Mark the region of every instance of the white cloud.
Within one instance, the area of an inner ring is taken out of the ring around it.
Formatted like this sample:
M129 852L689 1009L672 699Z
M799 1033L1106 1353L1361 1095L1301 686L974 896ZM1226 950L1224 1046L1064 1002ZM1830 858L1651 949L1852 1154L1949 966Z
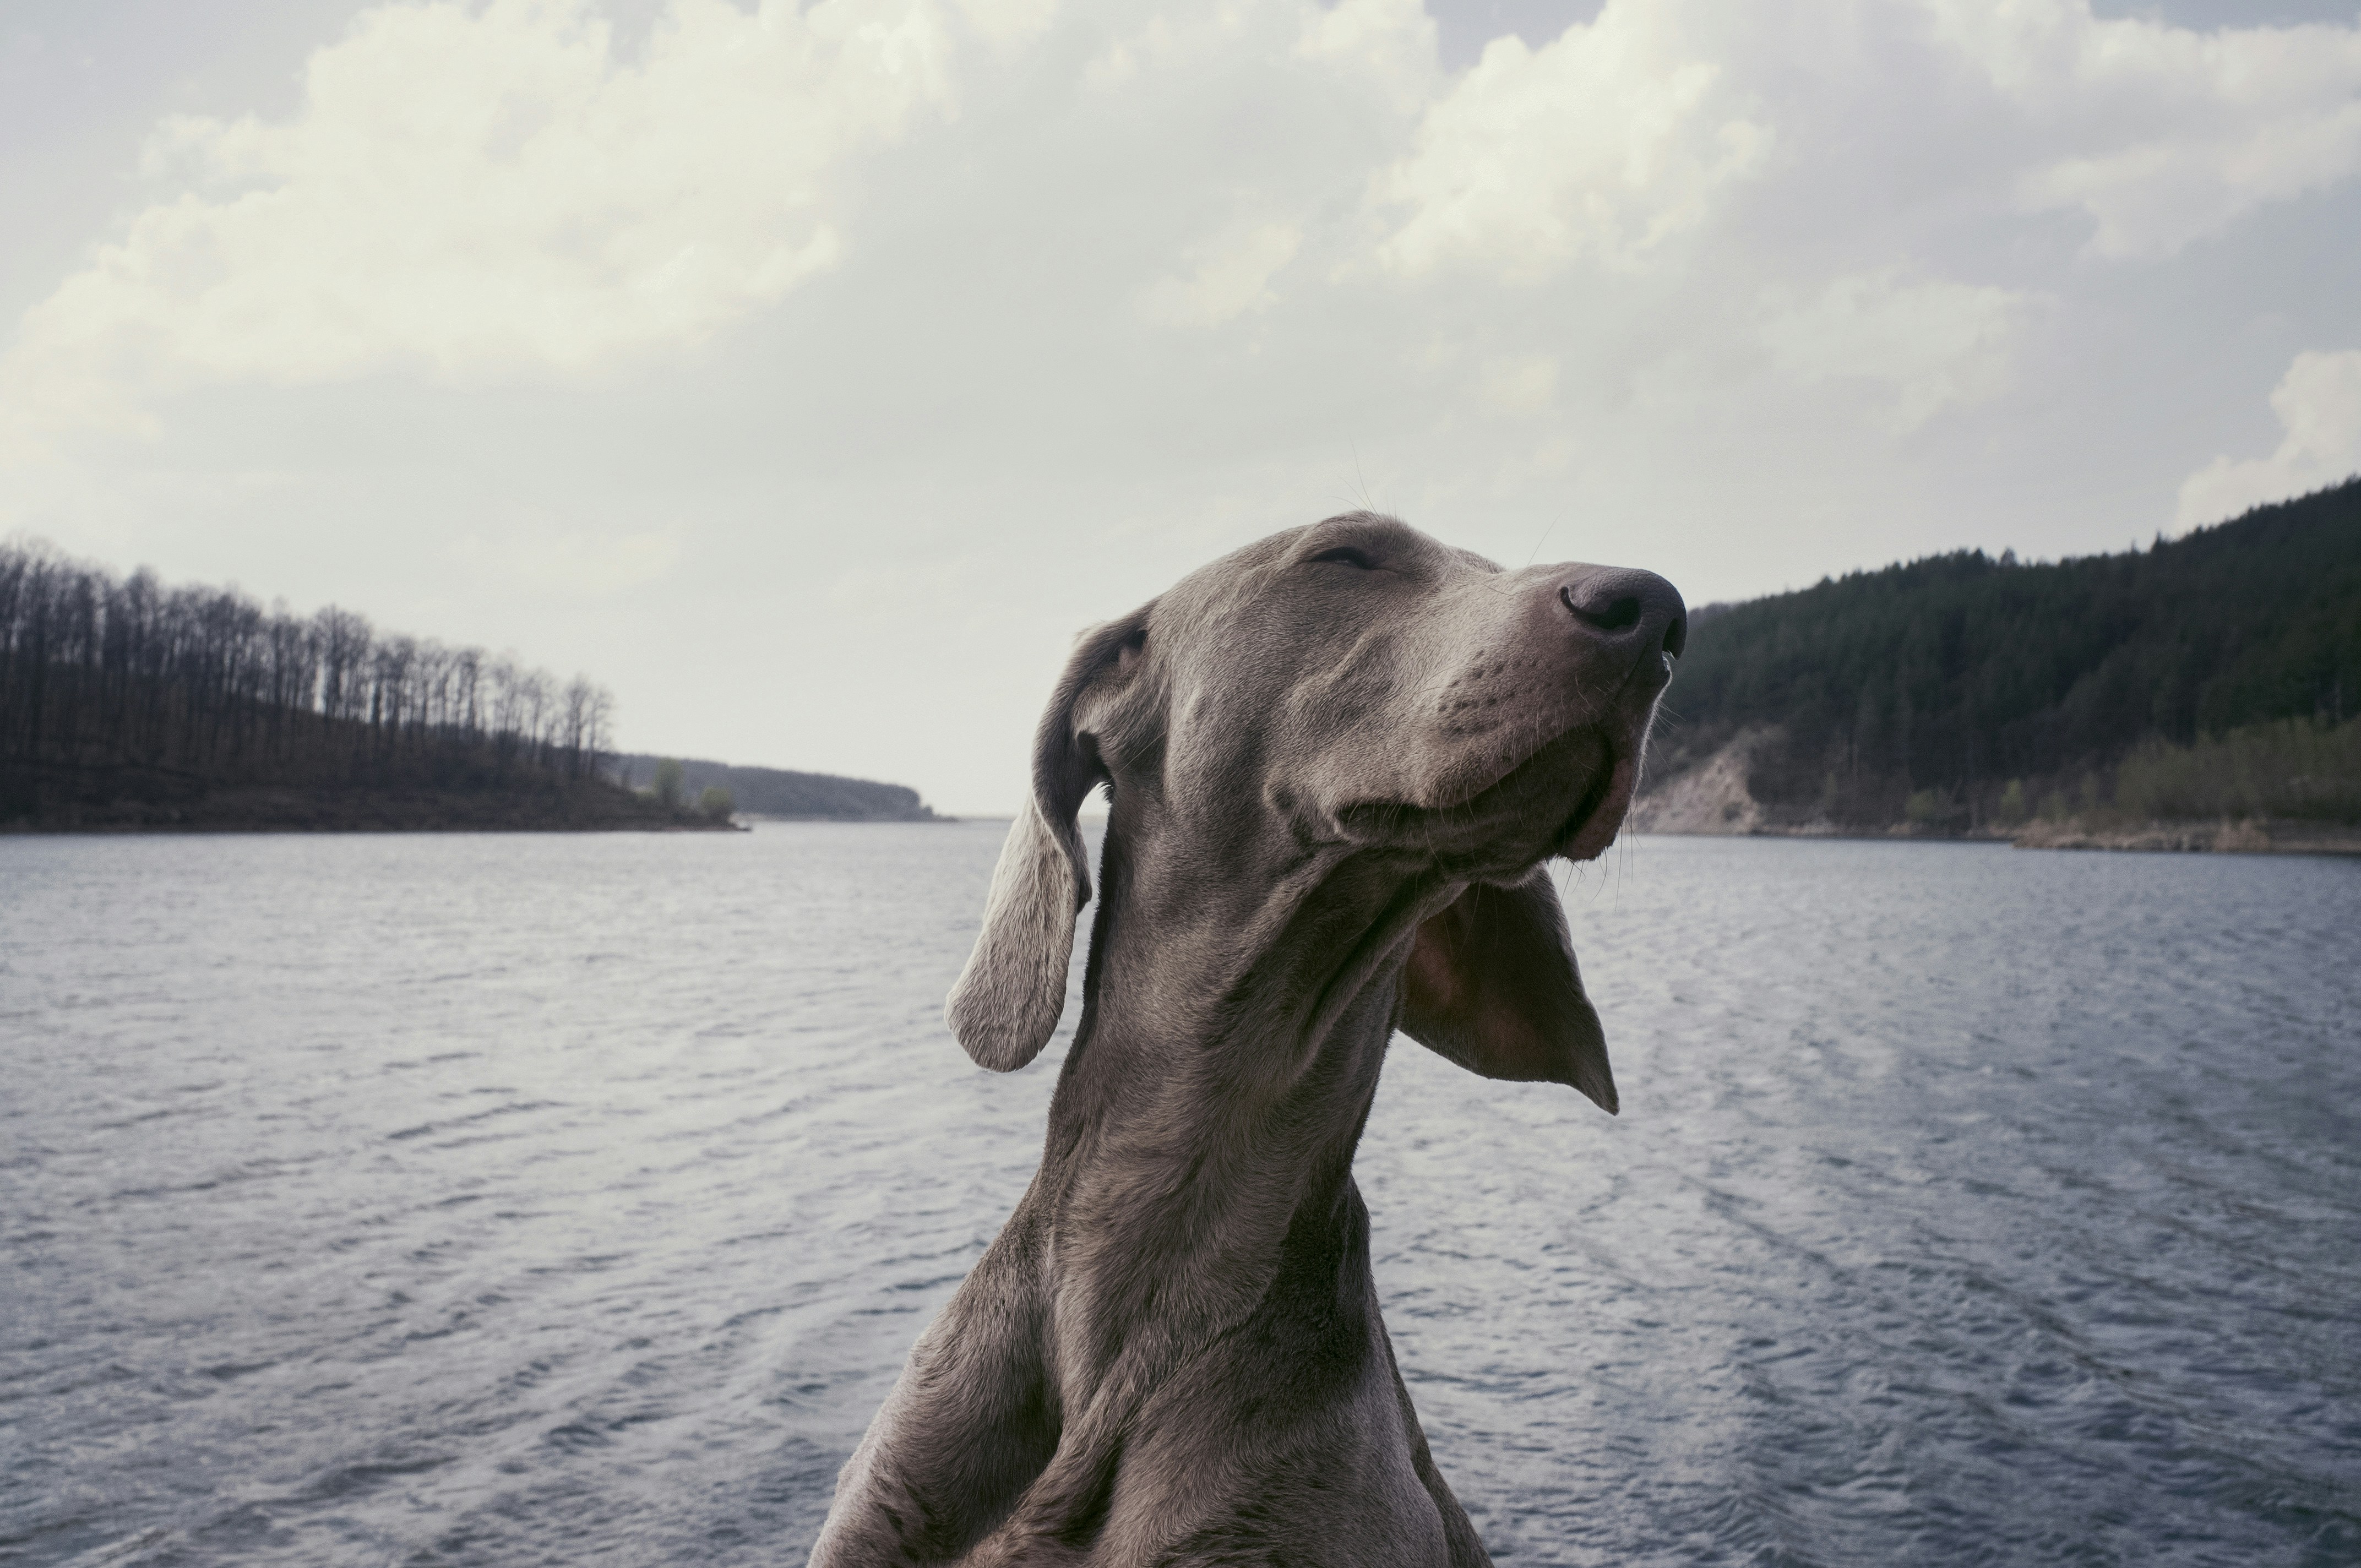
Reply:
M2239 515L2252 507L2306 493L2361 473L2361 351L2308 352L2298 355L2269 399L2284 432L2283 440L2268 457L2240 462L2223 455L2187 479L2180 488L2176 522L2182 527L2203 525Z
M1304 59L1340 65L1381 83L1398 107L1413 112L1423 106L1438 78L1437 28L1419 0L1339 0L1332 5L1314 9L1306 17L1296 52Z
M850 154L902 132L918 110L947 105L950 22L925 0L767 0L749 13L718 0L675 0L637 63L620 62L587 0L492 0L488 5L392 5L362 14L348 37L311 58L301 111L290 120L173 118L152 138L151 174L184 173L189 188L149 207L27 316L0 376L0 414L49 423L137 422L146 394L214 383L308 384L399 368L461 381L522 371L591 369L639 352L692 345L838 261L844 247L836 176Z
M1048 28L1059 9L1059 0L956 0L959 11L972 28L987 40L1002 46L1022 43Z
M1168 325L1204 327L1216 326L1246 313L1267 309L1278 299L1268 287L1271 279L1293 259L1303 239L1300 230L1286 223L1266 223L1239 230L1192 251L1188 258L1194 264L1186 276L1159 279L1148 291L1142 305L1150 321Z
M1977 70L2013 105L2035 137L2015 186L2019 202L2032 210L2081 209L2094 222L2091 248L2107 258L2162 256L2222 228L2254 207L2324 189L2361 171L2361 27L2322 26L2195 30L2140 18L2097 19L2086 0L1927 0L1938 42Z
M452 561L471 572L540 593L583 599L605 598L652 583L670 571L681 556L681 540L674 530L601 533L559 528L544 522L525 522L489 537L471 533L455 543L449 553Z
M1216 0L1216 4L1155 6L1105 6L1100 15L1109 33L1102 48L1083 69L1082 82L1094 93L1119 93L1143 74L1181 72L1218 62L1235 63L1241 55L1269 47L1269 36L1264 26L1277 11L1282 17L1293 5L1230 4ZM1144 11L1147 19L1134 27L1126 13Z
M1557 385L1561 367L1554 357L1544 353L1496 357L1484 365L1479 384L1483 402L1491 410L1503 414L1519 415L1537 413L1549 408Z
M1729 86L1729 66L1693 51L1677 23L1679 7L1609 0L1594 23L1576 25L1537 50L1511 36L1491 41L1476 65L1425 112L1415 151L1381 175L1374 194L1383 208L1409 210L1378 254L1388 269L1412 278L1456 262L1530 281L1580 256L1631 267L1670 236L1700 224L1719 189L1759 170L1772 143L1771 130Z
M1889 270L1836 280L1808 303L1776 313L1763 328L1762 339L1781 374L1806 387L1829 380L1862 380L1883 384L1891 397L1883 418L1896 433L1913 431L1945 407L1986 401L2004 392L2010 381L2012 355L2031 308L2026 297L2006 290L1937 280L1912 281Z
M2090 251L2106 260L2167 256L2263 205L2327 190L2361 173L2361 25L2191 28L2138 17L2100 19L2082 0L1608 0L1597 17L1536 49L1503 38L1426 110L1415 150L1379 177L1377 197L1400 217L1379 256L1394 272L1418 277L1454 261L1530 280L1583 256L1632 267L1706 223L1750 186L1771 179L1806 187L1849 171L1883 176L1860 193L1908 206L2025 214L2077 211L2091 224Z

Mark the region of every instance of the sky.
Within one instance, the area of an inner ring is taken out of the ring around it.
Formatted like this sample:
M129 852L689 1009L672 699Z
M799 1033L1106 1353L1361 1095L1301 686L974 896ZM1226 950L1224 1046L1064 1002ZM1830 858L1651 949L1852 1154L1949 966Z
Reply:
M1073 635L1270 531L1368 504L1509 565L1572 558L1657 569L1697 603L1753 597L1935 551L1973 547L2041 559L2125 548L2361 471L2361 0L8 0L0 9L0 529L106 565L363 612L382 629L517 652L612 689L624 748L895 780L951 813L1006 813L1024 795L1028 735Z

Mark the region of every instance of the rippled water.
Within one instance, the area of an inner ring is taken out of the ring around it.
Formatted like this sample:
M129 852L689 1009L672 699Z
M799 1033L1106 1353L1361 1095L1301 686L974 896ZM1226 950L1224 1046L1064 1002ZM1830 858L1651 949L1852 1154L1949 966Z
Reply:
M750 836L0 839L0 1561L30 1563L798 1563L840 1464L915 1337L1020 1194L1034 1161L1056 1057L1005 1080L972 1069L939 1025L939 1000L973 933L1000 827L768 827ZM1576 941L1612 1042L1625 1113L1611 1121L1561 1088L1488 1084L1399 1042L1360 1158L1389 1323L1441 1465L1503 1563L2353 1563L2361 1552L2361 862L2042 854L1961 846L1642 839L1568 887Z

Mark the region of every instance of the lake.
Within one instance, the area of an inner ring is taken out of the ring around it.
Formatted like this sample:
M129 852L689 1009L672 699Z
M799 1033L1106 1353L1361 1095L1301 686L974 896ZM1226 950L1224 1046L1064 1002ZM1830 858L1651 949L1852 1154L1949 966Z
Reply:
M926 1322L1028 1181L1064 1034L1030 1070L1001 1079L972 1069L941 1026L939 1003L972 940L1004 825L768 825L749 835L0 839L0 1563L33 1564L796 1564L809 1548L840 1464ZM1578 952L1609 1034L1624 1113L1610 1119L1568 1089L1483 1082L1398 1037L1358 1163L1389 1325L1439 1464L1503 1563L2355 1563L2361 1545L2361 861L2048 854L1948 844L1638 839L1565 883Z

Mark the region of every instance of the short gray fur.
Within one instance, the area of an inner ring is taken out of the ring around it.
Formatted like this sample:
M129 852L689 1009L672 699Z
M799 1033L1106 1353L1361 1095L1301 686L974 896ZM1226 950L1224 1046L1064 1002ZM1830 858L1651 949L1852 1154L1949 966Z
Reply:
M1082 634L1039 725L1031 798L1005 841L979 942L948 1003L950 1026L978 1063L1001 1071L1025 1066L1049 1039L1061 1009L1076 915L1091 894L1076 811L1097 784L1112 796L1081 1022L1054 1094L1042 1164L1016 1213L928 1330L851 1461L811 1562L821 1568L914 1564L1484 1564L1490 1560L1432 1460L1381 1321L1351 1161L1395 1027L1485 1076L1571 1083L1612 1113L1618 1102L1597 1016L1584 993L1545 861L1598 855L1621 823L1656 703L1686 633L1681 597L1651 574L1569 565L1506 571L1382 516L1357 512L1271 536L1199 570L1137 611Z

